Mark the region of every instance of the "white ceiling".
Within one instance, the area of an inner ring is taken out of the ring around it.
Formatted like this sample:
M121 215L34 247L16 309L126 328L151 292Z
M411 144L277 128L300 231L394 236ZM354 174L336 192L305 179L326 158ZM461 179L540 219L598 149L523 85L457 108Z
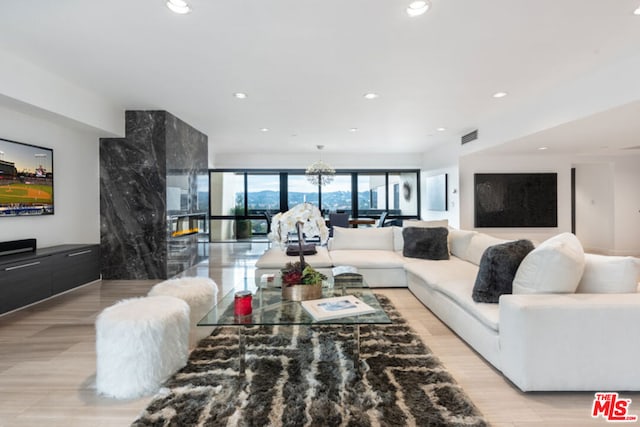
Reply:
M166 109L207 134L215 153L260 151L266 148L308 153L321 143L331 152L356 152L365 148L371 152L422 152L433 145L451 140L505 113L609 62L640 53L640 16L632 15L640 0L490 0L432 0L432 9L421 17L409 18L404 11L408 0L189 0L193 10L189 15L175 15L164 6L164 0L104 1L70 0L0 1L0 47L99 94L123 109ZM562 141L578 128L569 126L549 136ZM637 129L627 129L632 139L618 144L637 145ZM547 144L547 134L529 138L532 145ZM369 91L381 94L377 100L366 100L362 96ZM238 101L232 93L245 91L249 98ZM505 90L510 96L496 100L491 95ZM638 104L630 112L638 118ZM593 116L594 129L601 126Z

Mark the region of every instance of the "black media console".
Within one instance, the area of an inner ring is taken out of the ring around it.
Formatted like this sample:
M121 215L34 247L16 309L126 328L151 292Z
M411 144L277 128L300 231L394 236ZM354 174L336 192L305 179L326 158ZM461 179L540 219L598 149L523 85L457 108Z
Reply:
M95 280L100 279L100 246L96 244L67 244L33 250L23 251L17 251L0 257L0 314L25 306Z

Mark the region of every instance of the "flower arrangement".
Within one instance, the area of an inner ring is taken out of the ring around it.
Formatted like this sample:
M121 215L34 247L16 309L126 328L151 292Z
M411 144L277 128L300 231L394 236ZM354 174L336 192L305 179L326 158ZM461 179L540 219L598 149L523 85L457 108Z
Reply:
M286 212L277 214L272 218L271 231L268 236L270 240L284 248L289 242L289 233L298 231L299 224L302 224L302 233L308 237L319 236L321 243L325 243L328 239L329 235L325 220L320 211L317 207L309 203L302 203L295 206Z
M313 285L322 283L322 281L328 279L325 275L317 271L307 264L303 264L299 261L294 263L288 262L281 271L283 285L288 287L295 285Z

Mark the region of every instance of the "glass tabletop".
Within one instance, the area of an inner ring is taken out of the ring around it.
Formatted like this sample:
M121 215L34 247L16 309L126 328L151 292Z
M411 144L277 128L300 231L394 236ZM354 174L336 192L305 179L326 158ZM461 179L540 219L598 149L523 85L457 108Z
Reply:
M366 324L388 324L392 323L371 289L365 283L357 284L334 285L334 281L330 278L323 283L322 298L349 295L353 295L376 310L374 313L317 321L303 308L300 302L294 301L282 300L282 289L278 279L270 283L261 283L252 296L252 314L245 316L234 316L234 307L235 291L228 292L205 317L198 322L198 326L259 325L300 325L323 324L331 325Z

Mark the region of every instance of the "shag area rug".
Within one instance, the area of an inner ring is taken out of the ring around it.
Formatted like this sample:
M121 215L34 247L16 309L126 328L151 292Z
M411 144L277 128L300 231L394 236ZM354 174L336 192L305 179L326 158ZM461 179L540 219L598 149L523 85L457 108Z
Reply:
M463 391L395 309L386 297L378 295L379 301L392 320L392 325L360 326L361 358L366 360L368 367L359 379L353 363L354 340L352 326L246 327L246 376L238 376L238 333L234 327L219 327L192 351L187 365L167 381L133 426L370 426L487 426L486 421Z

